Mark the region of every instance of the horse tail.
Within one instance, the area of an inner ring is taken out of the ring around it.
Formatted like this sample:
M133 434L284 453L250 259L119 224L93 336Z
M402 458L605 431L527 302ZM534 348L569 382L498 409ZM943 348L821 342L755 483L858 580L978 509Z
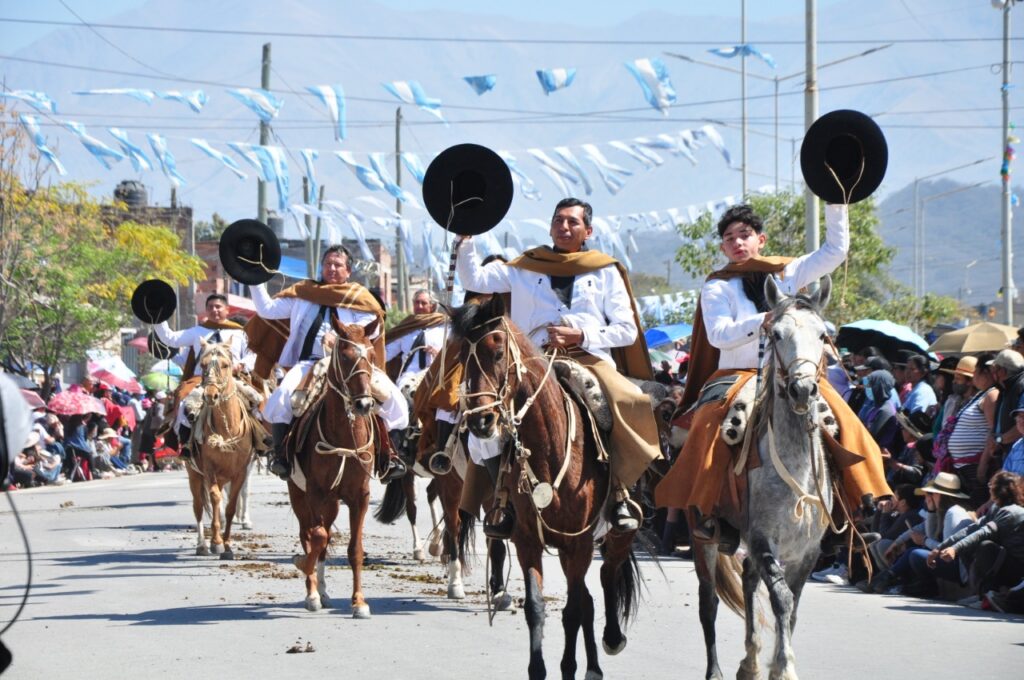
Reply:
M721 600L735 613L742 618L745 618L745 602L741 577L742 571L742 562L734 555L728 556L718 553L715 568L715 589Z
M468 564L467 556L476 553L474 549L476 540L475 526L476 522L476 517L472 514L461 509L458 510L460 522L460 527L459 534L457 538L459 558L464 570Z
M625 625L638 614L640 599L640 589L642 581L640 577L638 563L634 549L631 545L626 557L617 568L613 577L615 581L615 600L614 607L617 617ZM602 555L605 548L602 544Z
M378 521L387 524L392 524L405 513L407 499L405 489L401 479L395 479L387 484L383 499L373 514L374 518Z

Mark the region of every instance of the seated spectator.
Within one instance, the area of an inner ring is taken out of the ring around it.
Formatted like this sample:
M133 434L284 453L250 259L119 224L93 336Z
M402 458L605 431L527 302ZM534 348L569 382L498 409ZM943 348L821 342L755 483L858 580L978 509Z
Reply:
M941 563L950 563L959 560L970 564L970 582L979 596L1003 586L1014 586L1024 578L1024 490L1020 476L1002 470L992 478L989 485L992 502L987 513L979 518L977 522L953 534L931 551L928 558L928 566L938 568Z
M41 440L37 435L35 439L35 443L32 448L32 456L35 461L33 470L35 474L35 478L38 484L57 485L64 483L64 479L61 474L62 466L62 460L54 454L50 453L41 447Z
M107 428L96 437L94 442L95 450L92 460L93 469L100 472L102 478L116 476L122 469L120 461L116 459L117 450L114 445L118 438L117 433L111 428Z
M36 462L35 453L39 438L38 433L31 431L25 447L15 456L11 464L10 473L11 482L19 488L31 488L43 484L36 478L35 469Z
M77 464L81 466L83 481L92 479L90 463L95 449L89 438L84 415L73 415L69 419L64 429L65 433L64 445L65 451L65 474L72 481L78 481L77 475L73 476L72 472Z
M875 593L885 593L896 584L901 583L900 592L910 595L930 597L937 593L936 577L962 584L967 583L967 569L960 560L945 562L933 569L928 567L928 556L941 542L972 523L974 518L964 502L970 497L961 491L961 481L955 474L942 472L915 493L925 496L925 519L915 526L911 526L894 540L883 556L892 565L877 576L871 587ZM910 548L897 555L908 543L914 543Z
M904 409L910 413L927 410L937 405L937 397L928 379L930 369L928 357L914 354L910 356L907 361L905 375L912 388L903 402Z
M891 371L896 382L896 391L901 404L901 408L905 408L906 400L913 387L907 375L907 361L914 353L907 350L899 350L898 357L892 364Z
M905 411L901 411L896 414L896 419L900 423L903 446L894 456L888 451L883 451L884 461L888 467L887 479L891 487L901 484L910 484L917 488L923 478L926 464L925 455L930 455L933 436L932 427L934 418L925 411L918 411L910 415Z
M881 369L871 372L866 378L866 402L859 415L862 421L881 449L898 450L902 448L899 433L900 427L896 417L897 409L892 399L895 385L893 377L888 370Z

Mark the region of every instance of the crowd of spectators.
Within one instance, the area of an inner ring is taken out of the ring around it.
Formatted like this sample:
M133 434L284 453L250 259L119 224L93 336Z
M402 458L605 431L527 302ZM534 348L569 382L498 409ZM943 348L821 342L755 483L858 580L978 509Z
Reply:
M860 348L844 358L838 372L829 371L829 379L841 392L880 446L894 496L868 508L857 525L867 551L851 560L844 550L831 565L811 575L815 580L854 585L866 593L897 593L928 598L943 597L977 608L1024 613L1024 461L1024 332L1022 328L1016 343L998 352L945 358L937 364L921 354L903 353L891 362L873 347Z
M71 386L70 391L84 391L99 399L105 406L106 414L58 415L41 406L33 411L34 425L24 448L16 454L4 485L8 489L35 487L110 478L165 469L171 462L158 462L157 453L162 443L158 433L164 423L169 397L164 391L148 391L144 394L130 394L107 384L86 378L81 385Z

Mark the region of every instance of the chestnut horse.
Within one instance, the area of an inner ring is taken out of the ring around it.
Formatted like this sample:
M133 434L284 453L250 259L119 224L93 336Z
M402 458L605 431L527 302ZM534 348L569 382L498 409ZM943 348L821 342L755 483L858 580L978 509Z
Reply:
M306 608L314 612L330 602L325 585L325 563L330 537L330 529L339 512L339 500L348 505L350 533L347 556L353 579L351 604L353 618L361 619L370 618L370 608L363 597L361 581L364 554L362 541L364 520L369 506L369 481L373 472L375 454L373 400L371 391L374 351L369 339L376 331L379 324L376 320L365 327L342 324L332 314L332 325L337 338L329 357L325 392L293 426L286 444L294 451L292 471L288 484L291 506L299 522L299 536L304 555L294 555L293 562L306 576Z
M539 353L528 339L505 315L505 303L499 295L486 302L467 304L455 312L452 325L456 338L461 340L460 355L464 368L463 416L471 433L481 439L500 437L504 443L504 474L498 486L507 493L517 516L512 538L526 583L525 614L530 636L529 679L546 678L541 642L545 615L542 556L546 547L556 548L568 583L568 598L563 613L565 645L561 662L562 677L575 677L577 638L582 627L586 657L586 679L602 678L594 632L595 605L584 580L593 558L596 534L603 530L601 575L606 621L602 641L607 654L618 654L627 644L620 625L636 612L639 574L631 546L636 532L609 532L604 510L611 490L608 466L597 459L597 446L576 402L565 393L555 378L549 358Z
M185 444L198 448L198 456L188 465L189 481L193 499L193 509L197 525L197 555L220 554L222 560L234 559L230 541L232 524L235 518L240 493L246 484L250 464L253 458L253 435L257 424L249 411L249 404L239 393L239 383L233 376L233 360L229 345L203 342L199 362L202 372L202 381L196 389L202 391L202 401L193 426L193 442ZM205 508L211 514L211 538L209 548L205 546L202 521ZM221 504L226 489L228 496L223 532L221 528Z

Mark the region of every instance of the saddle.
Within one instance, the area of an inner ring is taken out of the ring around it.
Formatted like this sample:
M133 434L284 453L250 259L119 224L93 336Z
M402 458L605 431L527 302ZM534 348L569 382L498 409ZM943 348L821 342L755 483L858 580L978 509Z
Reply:
M315 363L313 367L303 379L292 394L291 401L293 416L297 419L306 412L312 404L320 398L326 390L326 377L329 364L329 357L324 357Z
M604 394L596 379L584 366L569 358L556 358L554 362L554 372L559 382L563 388L582 408L590 413L597 428L603 433L610 433L613 423L611 411Z

